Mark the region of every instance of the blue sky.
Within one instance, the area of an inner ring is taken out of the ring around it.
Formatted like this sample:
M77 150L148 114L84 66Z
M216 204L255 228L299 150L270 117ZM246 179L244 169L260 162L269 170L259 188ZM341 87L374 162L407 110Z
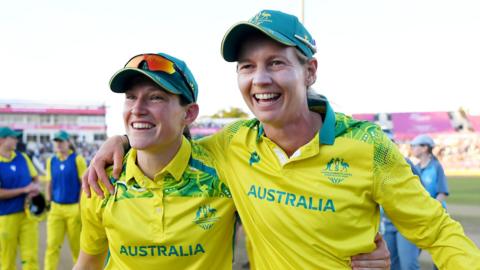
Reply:
M0 66L1 100L25 100L53 103L79 104L104 103L108 106L109 133L123 132L121 117L123 96L111 93L108 87L109 78L132 56L139 53L163 51L185 60L192 70L200 86L199 102L202 115L209 115L221 109L233 106L240 107L247 111L236 85L235 65L224 62L220 56L220 42L226 30L237 21L246 20L263 8L276 9L300 16L301 2L289 0L264 1L258 0L226 1L145 1L96 1L90 0L52 1L21 0L0 2L0 56L3 61ZM305 0L305 24L317 41L319 66L317 83L313 87L331 100L336 110L349 113L407 111L453 110L462 106L474 113L480 113L477 94L480 90L480 1L410 0L399 1Z

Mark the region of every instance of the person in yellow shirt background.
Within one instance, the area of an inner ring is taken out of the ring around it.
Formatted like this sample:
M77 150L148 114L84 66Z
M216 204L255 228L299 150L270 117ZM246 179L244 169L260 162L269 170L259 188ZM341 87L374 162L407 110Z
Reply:
M16 150L19 133L7 127L0 127L0 264L2 270L9 270L16 269L16 256L17 248L20 247L20 252L22 264L22 268L26 270L33 269L38 269L38 220L27 217L25 210L25 203L27 196L32 197L39 194L39 188L37 172L27 155Z
M57 269L62 245L66 233L67 235L71 253L74 263L76 262L79 252L81 225L79 205L81 186L81 178L86 169L86 162L83 156L76 153L70 139L70 134L65 131L61 130L54 134L54 150L55 154L47 160L46 167L46 199L50 206L50 209L47 220L47 245L45 254L44 267L45 270L53 270Z

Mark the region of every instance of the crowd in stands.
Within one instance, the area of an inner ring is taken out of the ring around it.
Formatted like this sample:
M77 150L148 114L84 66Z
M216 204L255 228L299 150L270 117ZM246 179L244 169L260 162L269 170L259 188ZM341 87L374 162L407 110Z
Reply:
M480 170L480 133L476 132L461 132L457 133L450 133L438 134L431 136L434 138L436 145L432 152L436 155L443 166L447 171L456 170L454 171L462 170L466 171L473 170ZM408 141L399 144L400 149L405 156L410 156L410 145Z

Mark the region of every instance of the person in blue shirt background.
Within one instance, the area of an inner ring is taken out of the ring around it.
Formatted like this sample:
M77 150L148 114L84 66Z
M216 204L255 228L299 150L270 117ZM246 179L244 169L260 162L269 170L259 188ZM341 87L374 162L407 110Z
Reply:
M26 154L16 150L19 133L7 127L0 127L0 251L0 261L1 269L6 270L16 269L15 259L16 259L17 248L20 247L22 264L22 269L38 269L38 221L27 216L25 210L25 201L27 197L32 197L39 194L38 174L31 161Z
M447 182L443 167L435 156L432 151L435 145L433 139L427 135L422 134L414 138L411 142L413 156L419 159L417 166L421 174L420 178L423 185L432 197L440 201L444 208L446 208L446 199L449 194Z
M80 179L86 170L86 162L83 157L75 152L70 141L70 135L65 131L61 130L54 134L54 146L55 154L47 160L46 173L46 199L50 206L50 210L47 221L47 247L45 255L45 265L44 270L57 269L60 256L61 246L66 232L67 233L74 264L78 258L81 227L79 204L81 185Z

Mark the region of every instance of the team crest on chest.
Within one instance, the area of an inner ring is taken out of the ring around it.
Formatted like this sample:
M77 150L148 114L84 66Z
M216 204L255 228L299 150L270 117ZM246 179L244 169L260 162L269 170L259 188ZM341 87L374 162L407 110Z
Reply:
M208 230L212 228L215 222L219 220L219 217L215 216L217 215L217 210L209 205L201 205L196 212L195 218L194 218L193 222L205 230Z
M64 164L60 164L60 170L64 171L63 170L65 169L65 165Z
M331 159L330 160L322 171L322 174L329 179L332 183L337 184L338 184L344 181L344 180L352 175L349 171L350 166L348 162L346 162L343 158L337 157Z
M14 173L16 170L16 166L15 165L11 165L10 168Z

